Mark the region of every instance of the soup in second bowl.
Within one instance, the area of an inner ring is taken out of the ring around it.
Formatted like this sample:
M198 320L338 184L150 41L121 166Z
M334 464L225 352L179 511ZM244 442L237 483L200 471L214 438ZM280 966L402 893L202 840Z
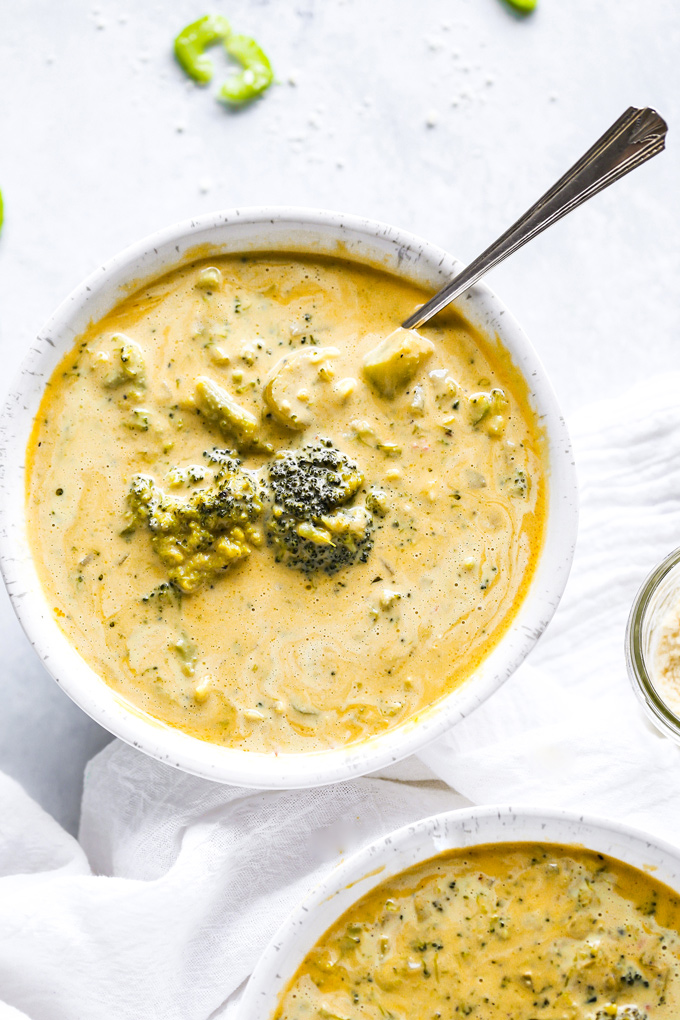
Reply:
M464 1016L480 1020L676 1020L680 1013L680 897L649 875L615 859L580 848L550 844L514 843L485 845L450 851L428 860L379 885L350 908L307 955L282 997L272 1020L456 1020Z

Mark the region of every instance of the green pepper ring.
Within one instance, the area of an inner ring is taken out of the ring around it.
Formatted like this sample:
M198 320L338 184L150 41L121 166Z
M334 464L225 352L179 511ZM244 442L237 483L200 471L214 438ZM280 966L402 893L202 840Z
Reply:
M243 65L243 71L230 77L221 88L218 94L219 100L232 105L242 105L251 101L263 93L273 82L273 70L266 55L254 39L244 35L231 35L223 42L227 53Z
M225 103L238 106L246 104L261 95L273 82L273 71L266 55L254 39L244 35L233 34L228 21L220 15L207 15L185 27L175 39L174 48L176 58L186 74L199 84L206 85L211 81L214 73L213 63L203 52L210 46L222 41L228 55L244 66L241 72L231 76L219 91L218 98Z
M213 63L204 53L205 49L218 42L224 42L231 33L231 28L227 19L219 15L206 15L187 26L176 36L174 43L174 50L176 58L187 75L200 84L208 84L212 79L214 71Z
M506 3L516 11L523 14L528 14L536 9L538 0L506 0Z

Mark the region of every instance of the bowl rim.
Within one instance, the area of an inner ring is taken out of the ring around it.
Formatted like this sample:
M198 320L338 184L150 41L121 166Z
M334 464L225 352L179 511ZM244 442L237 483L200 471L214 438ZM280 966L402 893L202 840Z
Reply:
M386 271L416 278L424 275L433 286L448 278L462 266L451 254L408 232L370 219L331 211L288 207L256 207L211 213L166 227L130 245L88 276L56 309L27 353L0 417L0 566L13 607L26 634L51 675L86 713L110 732L157 759L204 778L250 787L274 789L319 786L371 772L400 760L434 740L494 693L528 654L557 608L573 559L578 514L575 469L568 432L540 359L514 318L486 286L478 283L459 304L464 315L476 325L493 323L499 339L527 384L549 447L549 480L546 532L531 584L513 621L487 657L461 686L399 726L344 748L276 755L228 748L193 737L144 713L111 689L77 653L56 622L42 590L30 553L25 527L24 454L38 402L54 367L87 325L140 286L197 256L195 250L210 237L221 250L266 251L313 251L312 236L319 244L346 243L345 256L375 266L382 251ZM306 243L272 243L273 236L306 236ZM242 239L237 248L228 249L222 235ZM251 238L252 248L242 241L243 234ZM272 235L262 244L256 238Z
M488 805L469 807L438 813L405 825L383 836L341 860L326 877L317 882L283 921L258 959L236 1011L237 1020L272 1020L278 1000L307 953L339 917L363 896L388 879L447 850L492 844L533 842L572 846L605 854L648 873L680 895L680 848L661 838L617 820L555 808L542 808L526 805ZM505 832L505 836L488 839L484 835ZM570 839L562 837L564 832L572 832Z

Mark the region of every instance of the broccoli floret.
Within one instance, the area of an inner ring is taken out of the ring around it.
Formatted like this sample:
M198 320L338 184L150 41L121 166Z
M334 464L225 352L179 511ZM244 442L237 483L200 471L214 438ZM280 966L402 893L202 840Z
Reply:
M128 496L128 530L145 524L151 533L152 546L167 569L169 579L182 593L191 594L232 566L249 555L253 546L257 547L263 544L262 532L256 523L265 508L261 496L254 481L230 452L215 450L207 459L218 465L212 487L197 489L186 501L164 493L150 476L136 474L132 479Z
M269 464L269 477L275 501L286 513L305 519L327 513L348 502L363 485L363 477L356 463L334 447L330 440L321 439L314 443L310 443L298 450L280 451Z
M307 573L319 571L332 574L356 562L366 562L373 543L373 519L369 510L362 506L347 506L363 484L363 477L357 465L334 446L330 440L321 439L298 450L279 452L268 466L269 481L274 502L265 526L268 543L273 547L277 561Z

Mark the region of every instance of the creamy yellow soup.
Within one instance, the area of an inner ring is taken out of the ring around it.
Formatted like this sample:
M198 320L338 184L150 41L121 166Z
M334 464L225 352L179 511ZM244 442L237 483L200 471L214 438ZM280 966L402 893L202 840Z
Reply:
M497 340L482 336L453 311L418 332L394 329L427 294L395 276L347 260L271 254L198 261L141 288L83 334L49 380L28 449L27 510L31 545L43 586L60 626L89 665L120 695L158 720L209 741L243 749L280 752L327 749L369 737L409 720L465 681L506 631L527 591L543 539L546 498L545 448L522 378Z
M611 858L575 847L512 843L453 851L437 856L385 882L350 908L309 953L281 998L273 1020L491 1020L676 1020L680 1014L680 898L649 875Z

